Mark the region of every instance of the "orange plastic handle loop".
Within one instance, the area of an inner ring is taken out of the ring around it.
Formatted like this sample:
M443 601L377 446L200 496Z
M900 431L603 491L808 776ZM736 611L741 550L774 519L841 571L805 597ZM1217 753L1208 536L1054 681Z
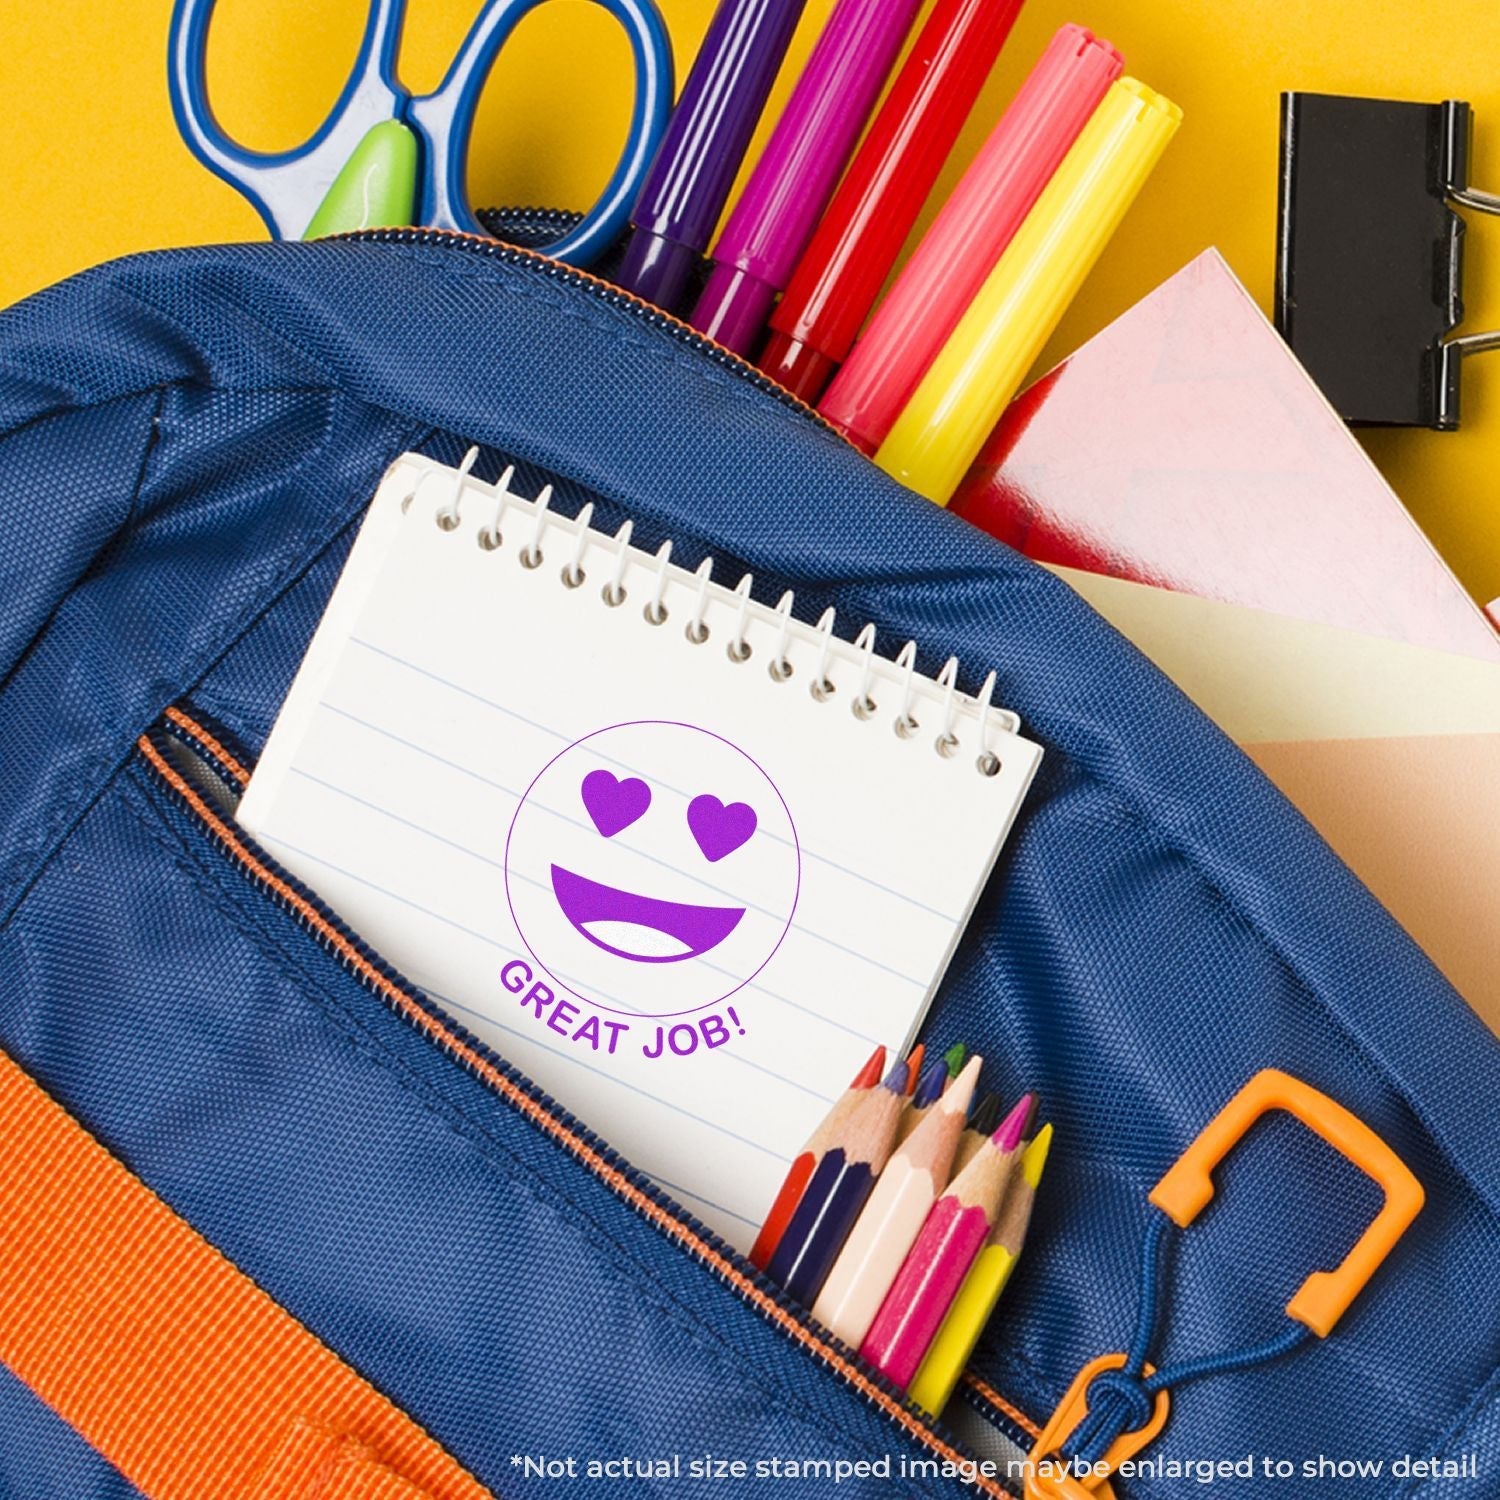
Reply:
M1213 1170L1262 1115L1275 1108L1289 1112L1377 1182L1386 1196L1381 1210L1336 1270L1311 1273L1286 1306L1287 1315L1325 1337L1375 1272L1422 1207L1426 1194L1417 1179L1384 1141L1346 1109L1306 1083L1279 1070L1267 1069L1255 1075L1221 1110L1151 1191L1150 1201L1183 1228L1189 1225L1214 1195Z
M1170 1414L1170 1399L1165 1389L1156 1394L1151 1418L1143 1427L1122 1433L1088 1474L1036 1472L1041 1462L1059 1454L1064 1443L1088 1414L1087 1392L1092 1381L1102 1372L1124 1368L1127 1357L1123 1352L1104 1354L1082 1367L1039 1436L1031 1454L1032 1466L1026 1474L1025 1500L1113 1500L1114 1493L1107 1476L1159 1436ZM1155 1369L1148 1362L1142 1372L1149 1376Z

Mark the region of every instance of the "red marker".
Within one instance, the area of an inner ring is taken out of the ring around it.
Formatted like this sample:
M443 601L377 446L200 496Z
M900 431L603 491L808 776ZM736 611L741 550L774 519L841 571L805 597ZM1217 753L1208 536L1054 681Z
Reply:
M1080 26L1062 26L961 180L818 405L823 415L866 453L877 449L1100 100L1124 66L1118 51Z
M1011 29L1024 0L938 0L799 265L770 323L771 335L760 361L761 368L805 401L814 402L840 363L846 358Z

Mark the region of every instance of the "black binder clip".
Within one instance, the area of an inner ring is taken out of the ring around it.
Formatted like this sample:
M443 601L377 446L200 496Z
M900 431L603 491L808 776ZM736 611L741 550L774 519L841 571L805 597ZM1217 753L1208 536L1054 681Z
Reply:
M1460 101L1426 104L1295 92L1282 95L1276 308L1277 328L1344 419L1356 425L1420 426L1449 431L1459 426L1461 369L1464 356L1500 346L1500 331L1450 336L1463 317L1462 294L1464 221L1457 208L1500 214L1500 197L1470 189L1468 175L1472 125L1470 105Z

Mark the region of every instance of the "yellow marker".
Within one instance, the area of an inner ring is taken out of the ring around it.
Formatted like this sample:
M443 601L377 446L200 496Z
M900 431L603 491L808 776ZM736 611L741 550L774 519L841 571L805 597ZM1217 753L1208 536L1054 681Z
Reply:
M1178 105L1128 76L1110 87L891 429L874 460L902 484L945 506L1177 129L1183 115Z
M909 1389L910 1399L931 1416L938 1415L948 1400L1018 1260L1052 1137L1052 1125L1046 1124L1022 1153L1018 1172L1009 1189L991 1236L971 1267Z

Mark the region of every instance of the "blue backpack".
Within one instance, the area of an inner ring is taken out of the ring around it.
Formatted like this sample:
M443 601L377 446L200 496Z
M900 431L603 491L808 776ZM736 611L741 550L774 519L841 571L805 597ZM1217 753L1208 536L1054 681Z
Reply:
M158 253L106 265L0 314L0 1051L170 1209L496 1495L724 1495L713 1460L742 1461L791 1493L868 1497L1019 1493L1020 1481L979 1462L984 1428L1027 1450L1083 1366L1133 1339L1153 1185L1247 1078L1281 1068L1341 1103L1389 1144L1426 1188L1426 1206L1328 1339L1288 1339L1287 1301L1312 1272L1337 1265L1381 1208L1376 1184L1284 1113L1259 1122L1217 1174L1214 1204L1162 1251L1149 1358L1179 1374L1153 1470L1116 1482L1123 1496L1202 1494L1205 1461L1252 1466L1208 1476L1238 1494L1464 1497L1500 1494L1500 1411L1495 1040L1382 909L1237 749L1059 581L954 517L901 489L766 378L647 305L528 251L470 237L395 230L333 241ZM933 1006L928 1033L973 1042L1007 1097L1035 1087L1058 1135L1025 1257L977 1353L955 1417L932 1424L592 1135L408 985L232 825L230 793L264 743L383 469L407 448L454 462L472 442L490 475L509 461L609 527L630 514L644 546L670 535L688 565L711 552L814 619L828 604L930 654L998 666L1001 694L1047 751L1041 773ZM62 1417L67 1394L0 1368L0 1496L89 1500L144 1493ZM587 1459L677 1460L671 1470L587 1478ZM1139 1390L1122 1381L1116 1428L1137 1426Z

